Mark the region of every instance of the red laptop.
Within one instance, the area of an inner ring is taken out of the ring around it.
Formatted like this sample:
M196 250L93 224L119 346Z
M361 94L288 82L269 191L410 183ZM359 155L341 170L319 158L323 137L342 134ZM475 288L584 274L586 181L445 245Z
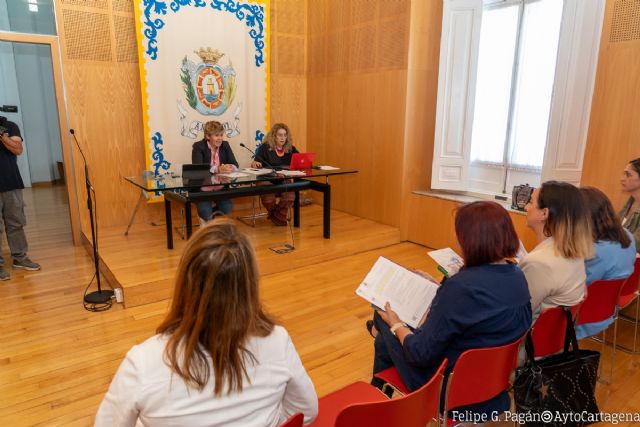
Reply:
M293 153L291 159L290 170L306 170L312 168L312 164L316 154L312 152L307 152L305 153Z

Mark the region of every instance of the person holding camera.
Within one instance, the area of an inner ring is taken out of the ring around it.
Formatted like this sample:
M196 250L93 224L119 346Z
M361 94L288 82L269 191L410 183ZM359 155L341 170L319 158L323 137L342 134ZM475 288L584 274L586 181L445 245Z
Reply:
M18 126L4 117L0 116L0 212L13 260L12 268L17 269L23 269L31 271L40 270L40 265L30 260L27 256L28 246L24 230L26 223L22 190L24 186L17 164L17 156L23 153L23 141ZM0 281L10 280L10 273L4 268L4 259L2 255L1 240L2 227L0 225Z

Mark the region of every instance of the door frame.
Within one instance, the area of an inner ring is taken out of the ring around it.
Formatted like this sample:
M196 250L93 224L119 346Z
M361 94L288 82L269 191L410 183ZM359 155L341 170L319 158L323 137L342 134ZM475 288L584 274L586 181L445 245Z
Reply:
M52 68L60 134L60 139L62 146L62 153L65 171L65 180L67 188L69 204L69 210L72 238L75 245L81 245L80 235L81 225L80 219L78 197L76 183L73 143L71 136L67 131L69 125L68 114L66 106L66 97L64 89L64 84L60 45L58 36L37 34L32 34L0 31L0 41L7 42L47 45L50 47L52 64Z

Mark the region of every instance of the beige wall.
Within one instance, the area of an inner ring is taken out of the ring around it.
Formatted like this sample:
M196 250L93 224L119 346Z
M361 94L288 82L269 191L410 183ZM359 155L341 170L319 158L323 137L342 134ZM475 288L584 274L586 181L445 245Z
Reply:
M401 227L402 238L431 246L452 245L452 228L449 219L451 205L411 193L430 188L442 7L440 0L271 0L271 120L289 123L299 148L317 152L319 162L360 170L357 175L334 179L333 208ZM138 70L131 0L56 0L69 120L86 148L98 199L101 227L125 225L139 195L121 177L138 173L144 165ZM640 155L640 98L640 36L631 34L630 39L620 32L626 15L614 6L623 2L608 0L583 172L583 183L603 188L618 205L623 201L616 182L626 161ZM76 178L80 201L85 199L82 174L76 153ZM162 215L158 205L146 208L138 219Z

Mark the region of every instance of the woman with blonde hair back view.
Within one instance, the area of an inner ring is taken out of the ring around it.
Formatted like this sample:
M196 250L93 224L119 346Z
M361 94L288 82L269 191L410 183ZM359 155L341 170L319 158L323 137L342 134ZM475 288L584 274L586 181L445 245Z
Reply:
M277 426L292 414L302 411L308 424L317 414L317 395L286 330L276 324L263 310L259 296L259 275L254 252L248 237L238 231L233 223L225 221L208 224L192 236L186 247L178 268L172 305L165 319L157 329L157 334L130 350L119 368L97 413L96 426L134 426L137 422L149 426Z
M539 244L521 261L520 266L526 277L531 295L531 305L535 318L544 309L561 305L570 306L577 304L584 298L586 278L584 260L592 257L593 246L589 211L578 188L566 182L548 181L534 191L531 199L525 208L527 215L527 224L536 235Z

